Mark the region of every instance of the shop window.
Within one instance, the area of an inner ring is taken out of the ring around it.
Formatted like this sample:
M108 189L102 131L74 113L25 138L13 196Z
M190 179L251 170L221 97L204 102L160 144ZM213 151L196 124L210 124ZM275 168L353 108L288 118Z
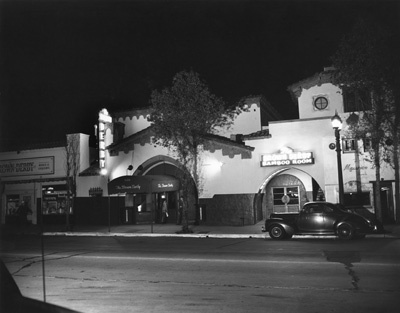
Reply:
M20 204L19 196L18 194L16 195L7 195L6 198L7 203L6 204L6 215L9 216L17 216L17 212Z
M355 152L356 150L356 140L354 139L344 139L342 140L342 144L343 148L342 149L344 153L348 153Z
M43 186L42 191L42 211L43 215L47 215L66 214L67 206L67 189L66 185L54 185L50 186Z

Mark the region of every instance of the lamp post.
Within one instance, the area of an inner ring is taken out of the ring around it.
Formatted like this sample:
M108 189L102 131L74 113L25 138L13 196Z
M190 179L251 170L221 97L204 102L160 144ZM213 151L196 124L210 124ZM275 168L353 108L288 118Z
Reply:
M337 115L337 111L334 116L331 119L332 126L335 132L335 137L336 141L335 148L337 155L338 178L339 192L339 203L343 205L344 203L344 193L343 180L342 167L341 154L340 135L340 131L342 127L342 121L338 114Z

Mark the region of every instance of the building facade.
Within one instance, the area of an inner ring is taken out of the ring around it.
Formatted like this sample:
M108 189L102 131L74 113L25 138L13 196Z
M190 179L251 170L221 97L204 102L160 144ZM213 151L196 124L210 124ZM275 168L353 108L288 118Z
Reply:
M359 205L374 213L376 207L374 196L375 172L369 151L370 147L367 141L355 140L348 135L346 121L352 113L345 101L341 89L331 83L332 71L329 69L288 87L298 108L299 118L294 120L282 120L269 103L262 96L248 99L245 110L235 119L231 129L219 129L216 134L208 136L202 146L199 166L200 184L190 183L189 208L189 219L191 223L203 223L221 225L249 225L265 219L273 212L297 212L306 201L323 200L339 203L338 171L342 170L345 205ZM168 210L168 223L181 223L179 200L181 193L181 175L185 170L172 150L156 145L152 142L153 132L148 118L151 111L146 108L128 111L108 113L105 109L100 112L97 133L99 162L94 166L89 165L88 146L82 145L81 171L77 179L76 203L74 213L76 223L141 224L161 223L162 219L162 205L166 201ZM7 167L2 168L2 222L5 222L8 208L15 207L13 197L22 201L29 193L31 206L35 207L35 199L41 195L41 213L46 202L43 191L60 177L59 185L66 184L61 179L60 166L55 160L54 173L26 175L5 176ZM395 212L394 189L394 169L383 163L381 171L381 195L382 215L386 221L399 220ZM338 169L337 156L335 149L335 135L330 119L337 113L344 123L340 134L342 169ZM2 167L7 160L17 160L17 155L2 155ZM36 157L49 158L53 153L43 149ZM36 154L32 151L26 157L31 160ZM195 205L198 197L200 206Z
M332 70L328 69L287 88L294 98L299 112L299 120L278 120L271 107L262 97L251 99L247 103L248 109L236 118L232 127L228 130L221 129L216 136L210 137L202 147L201 164L201 186L193 186L193 197L199 196L200 208L195 208L193 199L190 220L223 225L253 224L267 217L273 212L297 212L305 202L314 200L339 201L337 155L335 149L335 134L330 120L337 112L343 122L341 134L341 154L345 205L359 205L373 212L375 207L374 190L375 171L369 152L370 147L366 141L359 141L347 137L347 128L346 120L352 112L346 105L341 89L331 83ZM106 134L107 148L106 165L110 181L125 176L167 175L178 179L181 168L173 153L152 143L151 126L147 120L149 111L142 110L127 112L120 112L113 115L113 125L117 122L124 135L117 141L111 124ZM383 163L381 171L382 214L388 220L395 221L394 184L394 170L388 165ZM158 212L163 194L159 191L146 198L148 207ZM166 195L171 203L172 220L175 220L179 192L178 188ZM133 204L132 208L133 214L138 211ZM152 216L156 221L159 214ZM132 200L131 204L142 202ZM132 192L134 200L138 196Z
M42 221L49 224L58 223L64 223L67 210L67 195L66 150L67 140L60 142L34 144L28 145L11 150L7 150L0 152L0 156L1 224L19 224L23 223L38 224ZM89 142L89 135L77 134L79 149L78 155L80 168L85 168L89 167ZM69 212L73 218L73 211L69 207Z

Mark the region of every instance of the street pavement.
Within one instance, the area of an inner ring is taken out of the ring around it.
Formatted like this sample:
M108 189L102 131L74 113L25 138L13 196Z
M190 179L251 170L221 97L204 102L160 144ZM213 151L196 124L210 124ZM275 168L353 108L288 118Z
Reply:
M181 225L169 224L118 225L105 226L87 225L74 225L71 230L66 230L65 225L46 225L43 229L37 225L20 226L10 225L1 225L1 236L16 235L39 235L43 233L44 236L110 236L137 237L184 237L207 238L263 238L270 239L268 233L263 233L262 229L264 222L262 221L254 225L234 226L219 226L202 224L198 225L189 225L189 232L183 233ZM389 224L384 226L385 232L382 234L375 234L367 235L367 238L373 237L376 238L400 238L400 224ZM300 238L309 238L317 236L294 236L293 239ZM329 237L325 235L323 238Z

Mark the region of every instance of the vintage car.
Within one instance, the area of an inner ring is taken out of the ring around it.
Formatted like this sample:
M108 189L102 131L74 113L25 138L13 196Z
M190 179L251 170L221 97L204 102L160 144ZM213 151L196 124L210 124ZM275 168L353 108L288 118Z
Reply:
M342 239L363 238L366 234L377 233L379 228L374 220L365 216L341 209L339 205L327 202L308 202L302 208L299 213L271 213L270 218L265 221L265 225L262 231L268 233L272 239L288 239L295 235L335 235Z

